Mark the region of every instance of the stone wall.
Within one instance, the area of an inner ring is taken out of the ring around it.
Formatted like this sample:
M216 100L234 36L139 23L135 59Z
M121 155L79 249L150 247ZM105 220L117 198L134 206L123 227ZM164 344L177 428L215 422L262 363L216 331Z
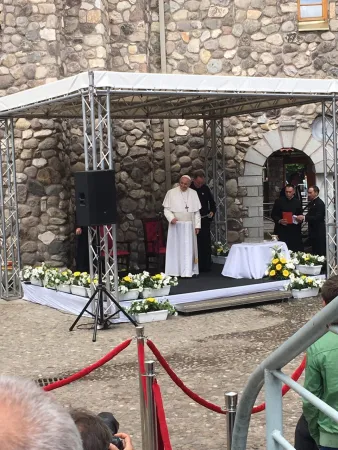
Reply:
M148 72L160 72L158 0L4 0L0 5L0 97L90 69ZM338 66L336 1L329 0L329 31L297 32L296 1L277 0L169 0L165 5L167 73L184 74L324 78L336 77ZM19 119L16 125L15 141L17 152L18 195L23 263L33 263L44 260L60 266L70 263L74 225L73 183L71 173L84 169L81 126L76 122L61 123L53 120ZM141 218L159 212L165 192L163 125L161 121L142 122L129 120L115 123L114 129L120 222L119 239L132 241L134 265L143 252ZM255 185L248 184L247 176L257 177L269 143L263 138L270 132L278 129L283 121L293 119L300 130L308 130L312 121L321 111L314 104L301 107L224 119L226 156L229 232L230 243L243 240L250 225L251 213L260 213L255 197L260 196L261 180ZM171 119L170 127L171 182L175 183L181 175L204 166L203 131L202 121Z

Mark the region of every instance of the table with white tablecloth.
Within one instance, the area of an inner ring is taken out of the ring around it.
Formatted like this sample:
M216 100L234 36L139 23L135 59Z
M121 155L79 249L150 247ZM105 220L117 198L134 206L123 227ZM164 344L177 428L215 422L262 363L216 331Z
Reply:
M273 248L281 248L281 253L286 259L290 259L290 253L285 243L280 241L271 241L267 242L234 244L231 248L223 269L222 274L224 276L234 278L242 278L259 279L263 278L272 258L272 252Z

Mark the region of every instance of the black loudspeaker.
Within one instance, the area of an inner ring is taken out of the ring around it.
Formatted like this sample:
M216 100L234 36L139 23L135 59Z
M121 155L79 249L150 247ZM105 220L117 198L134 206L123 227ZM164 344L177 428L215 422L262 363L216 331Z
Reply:
M77 219L77 226L86 226L107 225L116 223L117 219L117 204L116 197L115 174L114 170L101 170L97 171L75 172L76 215Z

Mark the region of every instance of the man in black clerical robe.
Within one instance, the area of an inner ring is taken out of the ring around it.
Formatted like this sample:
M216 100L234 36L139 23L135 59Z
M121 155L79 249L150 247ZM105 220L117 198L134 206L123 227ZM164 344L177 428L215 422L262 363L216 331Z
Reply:
M205 175L203 170L197 170L194 174L190 188L195 190L197 193L202 207L200 211L201 217L201 228L199 233L197 236L199 263L199 272L206 272L210 271L212 262L211 257L211 240L210 229L211 223L216 212L216 205L209 187L205 183Z
M319 198L319 188L316 186L310 186L308 189L308 195L309 203L307 207L308 212L305 216L301 216L300 219L304 219L308 224L309 238L310 244L312 248L312 254L323 256L327 255L326 254L326 238L325 215L325 205L323 201Z
M271 216L275 223L274 234L278 235L280 241L285 242L289 250L294 251L302 251L304 250L301 233L302 211L302 204L295 196L295 191L294 186L289 184L285 188L285 197L279 197L275 202L272 211ZM292 216L298 216L295 220L297 223L289 224L287 218L283 217L283 212L288 213L292 213Z

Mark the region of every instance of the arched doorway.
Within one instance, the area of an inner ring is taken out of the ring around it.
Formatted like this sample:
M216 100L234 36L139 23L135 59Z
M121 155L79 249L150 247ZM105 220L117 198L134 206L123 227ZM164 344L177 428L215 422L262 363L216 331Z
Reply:
M307 205L307 187L316 184L316 179L315 166L309 156L303 152L292 148L287 148L273 152L267 159L263 171L263 200L264 222L264 238L269 238L269 234L273 232L274 225L271 219L271 212L274 202L280 195L281 190L285 185L293 180L298 180L303 207Z
M291 160L290 164L302 164L311 167L310 161L311 161L316 183L325 197L323 190L324 186L324 176L323 145L321 141L313 137L310 129L306 129L294 126L284 126L282 122L279 129L269 131L255 144L249 148L244 158L245 165L244 170L244 175L238 178L238 186L243 188L246 192L246 196L243 199L243 206L247 208L247 216L243 220L243 225L246 230L246 241L264 240L264 181L267 176L266 163L269 157L272 155L284 154L279 161L281 166L284 167L284 157L286 162L289 156ZM284 176L284 168L281 177L280 189L285 185ZM295 155L293 161L290 157L291 153ZM275 201L272 196L271 202Z

